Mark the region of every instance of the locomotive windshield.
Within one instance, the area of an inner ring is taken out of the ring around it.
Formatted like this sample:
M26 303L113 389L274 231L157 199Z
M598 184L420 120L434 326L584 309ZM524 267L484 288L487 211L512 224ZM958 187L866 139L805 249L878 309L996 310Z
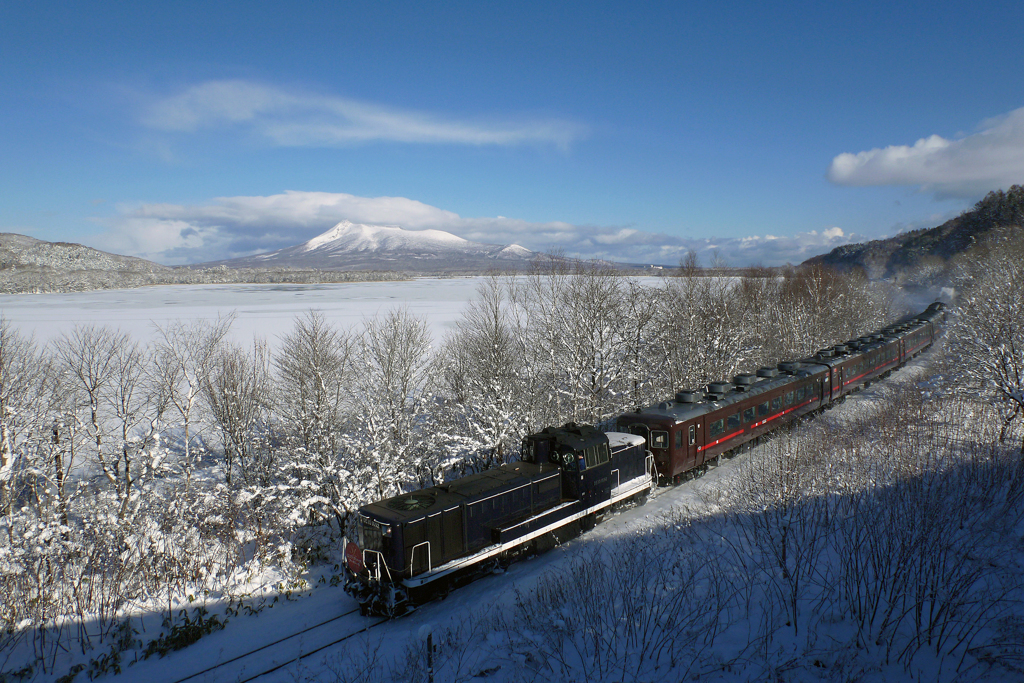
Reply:
M523 440L522 458L525 462L540 463L544 463L549 461L551 456L551 442L547 440L527 438Z
M389 528L377 521L367 517L360 517L359 524L359 540L358 544L361 549L381 552L383 549L383 538L386 532Z
M559 453L562 467L565 471L576 471L578 455L575 451L569 448L562 448Z

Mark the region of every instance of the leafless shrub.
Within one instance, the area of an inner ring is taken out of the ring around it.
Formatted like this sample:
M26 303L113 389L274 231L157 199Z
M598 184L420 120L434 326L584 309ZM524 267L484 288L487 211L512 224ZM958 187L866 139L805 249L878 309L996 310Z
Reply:
M531 659L554 679L569 681L646 680L656 671L669 671L680 677L709 665L699 660L699 653L711 644L726 625L729 591L717 564L710 558L673 542L667 531L633 536L592 552L584 551L569 559L557 574L547 574L530 592L518 592L515 609L504 618L500 627L514 654L521 653L520 667Z
M832 512L822 465L826 459L818 440L794 438L789 434L783 433L769 442L760 455L747 463L740 485L743 503L736 521L748 547L754 552L754 568L785 616L785 624L798 636L803 619L801 606L806 602L821 565L820 560L831 532Z

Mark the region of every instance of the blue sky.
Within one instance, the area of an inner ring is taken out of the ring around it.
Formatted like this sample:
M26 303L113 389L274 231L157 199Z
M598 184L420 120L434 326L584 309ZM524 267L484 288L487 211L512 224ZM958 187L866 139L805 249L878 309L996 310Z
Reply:
M279 248L307 240L341 220L448 230L470 239L639 262L674 263L693 247L707 259L714 248L731 264L795 262L838 245L939 224L991 191L1024 181L1024 3L597 3L229 3L7 2L0 7L0 227L50 241L72 241L168 263L199 262Z

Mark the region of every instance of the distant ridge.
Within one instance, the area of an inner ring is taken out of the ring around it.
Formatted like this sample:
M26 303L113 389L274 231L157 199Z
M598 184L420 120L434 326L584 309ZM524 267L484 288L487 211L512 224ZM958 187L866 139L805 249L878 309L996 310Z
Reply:
M0 270L16 269L45 269L62 273L91 270L136 273L151 273L171 270L166 266L140 258L112 254L74 243L56 242L49 242L23 235L12 233L0 233Z
M869 278L893 280L899 284L928 286L945 285L953 281L957 265L964 261L979 257L984 250L997 248L1004 239L1019 243L1024 239L1024 187L1015 184L1006 191L991 192L970 210L934 228L916 230L882 240L840 246L828 253L808 259L803 265L821 264L843 270L862 269Z
M197 267L224 266L234 268L278 268L342 270L440 271L479 271L493 269L526 269L538 254L518 245L496 245L473 242L444 231L436 230L409 230L394 226L383 226L354 223L346 220L304 243L265 254L201 264Z

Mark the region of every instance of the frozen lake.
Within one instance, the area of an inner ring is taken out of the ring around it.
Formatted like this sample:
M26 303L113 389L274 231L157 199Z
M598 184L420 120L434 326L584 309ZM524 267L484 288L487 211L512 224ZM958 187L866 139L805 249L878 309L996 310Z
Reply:
M447 279L421 278L404 282L377 282L310 285L269 284L265 285L175 285L61 294L0 295L0 311L23 335L34 334L37 341L46 342L79 324L104 325L130 333L143 343L155 337L155 327L179 319L216 319L218 315L237 313L231 336L240 343L247 343L257 334L274 346L281 335L291 330L295 319L311 309L321 310L328 320L342 329L356 329L366 319L404 306L414 315L428 320L436 342L440 342L458 320L484 277Z

